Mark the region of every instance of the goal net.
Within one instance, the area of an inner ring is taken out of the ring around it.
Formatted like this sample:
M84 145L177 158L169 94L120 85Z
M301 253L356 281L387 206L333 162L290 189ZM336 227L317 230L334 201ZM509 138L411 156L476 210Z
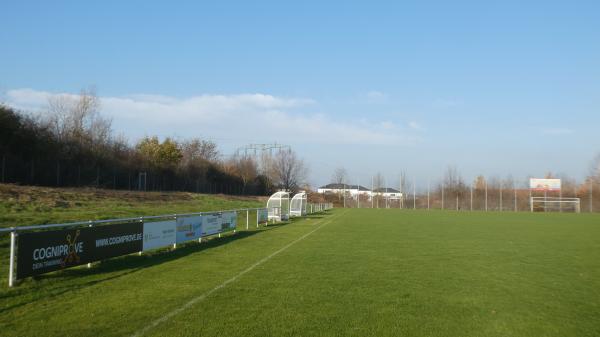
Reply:
M580 213L580 198L547 197L530 197L530 204L531 212L571 212Z

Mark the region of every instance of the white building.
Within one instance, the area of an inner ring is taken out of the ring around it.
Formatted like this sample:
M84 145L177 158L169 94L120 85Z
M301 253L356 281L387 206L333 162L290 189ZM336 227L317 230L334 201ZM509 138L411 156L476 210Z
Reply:
M318 188L317 192L321 194L343 194L345 193L354 199L358 195L365 196L370 198L372 194L371 190L363 186L358 185L344 184L332 183Z
M384 188L380 188L373 190L372 194L376 195L381 196L384 198L391 200L401 200L403 195L400 191L393 188L385 187Z

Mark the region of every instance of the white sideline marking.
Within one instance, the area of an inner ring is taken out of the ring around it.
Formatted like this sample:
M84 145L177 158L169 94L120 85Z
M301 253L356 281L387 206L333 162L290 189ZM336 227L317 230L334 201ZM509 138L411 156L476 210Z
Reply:
M173 310L162 317L152 322L142 329L133 334L132 337L137 337L141 336L150 330L164 322L165 322L192 306L198 302L203 300L215 292L235 281L240 277L256 268L258 266L269 260L273 257L284 251L293 245L309 236L331 222L332 219L326 219L328 220L315 229L307 233L271 254L265 257L239 273L233 277L229 279L212 289L192 299L180 307Z

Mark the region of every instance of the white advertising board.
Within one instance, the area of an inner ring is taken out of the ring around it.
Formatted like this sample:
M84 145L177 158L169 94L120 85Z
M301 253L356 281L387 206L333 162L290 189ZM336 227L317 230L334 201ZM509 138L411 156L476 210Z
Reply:
M258 209L258 223L267 223L268 221L268 209L264 208L265 209Z
M233 230L236 228L237 222L237 212L224 212L226 213L222 213L222 216L221 231L226 231Z
M190 216L188 217L178 217L176 227L176 242L178 243L192 240L200 238L202 234L203 216Z
M169 221L151 222L145 222L143 225L143 251L169 246L175 243L176 237L176 224L175 220L167 220Z
M531 178L530 181L530 188L531 190L540 191L559 191L561 188L561 180L559 179L547 179L535 178Z
M203 215L202 236L218 234L224 232L235 229L237 224L237 212L224 212L222 213L217 213L207 214Z

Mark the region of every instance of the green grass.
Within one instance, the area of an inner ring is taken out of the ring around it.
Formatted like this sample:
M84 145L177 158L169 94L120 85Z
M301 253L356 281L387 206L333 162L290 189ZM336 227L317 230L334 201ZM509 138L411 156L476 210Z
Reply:
M600 216L585 214L551 214L376 210L339 210L283 225L242 232L205 243L188 245L171 252L158 252L150 256L129 256L100 263L90 269L76 268L27 280L14 289L0 288L0 334L4 336L25 336L42 334L46 336L130 336L170 313L175 313L163 322L144 332L145 336L497 336L599 336L600 329Z

